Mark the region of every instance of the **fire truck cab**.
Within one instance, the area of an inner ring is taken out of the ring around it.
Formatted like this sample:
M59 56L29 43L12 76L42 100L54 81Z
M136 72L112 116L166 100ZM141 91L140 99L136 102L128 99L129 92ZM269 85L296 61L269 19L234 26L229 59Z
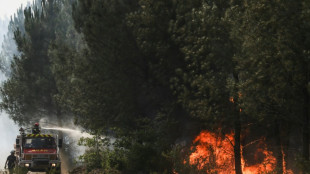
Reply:
M41 131L32 132L31 134L25 134L23 127L20 130L20 135L18 135L16 139L16 143L14 147L17 158L18 167L26 168L30 171L48 171L52 169L57 173L61 173L61 162L59 154L59 149L62 145L62 139L58 139L58 135L46 134L41 134ZM39 127L35 126L37 128Z

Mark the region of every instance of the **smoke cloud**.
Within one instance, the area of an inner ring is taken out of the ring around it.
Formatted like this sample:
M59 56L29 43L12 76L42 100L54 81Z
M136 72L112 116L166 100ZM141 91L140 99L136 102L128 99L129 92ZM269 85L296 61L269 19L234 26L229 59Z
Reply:
M18 126L12 121L6 113L2 112L1 114L0 112L0 135L1 139L0 144L1 151L0 152L0 169L3 169L4 167L7 156L10 155L10 151L14 149L14 145L16 137L19 132ZM5 17L4 19L0 18L0 45L2 45L3 37L7 32L7 28L9 20ZM0 83L1 83L5 80L5 76L1 71L0 73Z
M10 151L14 149L14 146L16 137L19 133L19 129L17 125L10 119L6 113L1 113L0 120L0 135L1 139L0 144L1 149L0 154L0 169L3 169L4 167L7 156L10 155Z

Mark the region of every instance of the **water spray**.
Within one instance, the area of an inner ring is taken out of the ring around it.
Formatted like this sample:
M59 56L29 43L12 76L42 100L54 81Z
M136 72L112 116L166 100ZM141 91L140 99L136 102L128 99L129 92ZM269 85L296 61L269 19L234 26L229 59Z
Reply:
M56 127L41 127L42 129L49 130L56 130L71 133L69 134L74 134L75 136L84 137L94 137L88 133L80 131L81 130L72 129L68 128Z

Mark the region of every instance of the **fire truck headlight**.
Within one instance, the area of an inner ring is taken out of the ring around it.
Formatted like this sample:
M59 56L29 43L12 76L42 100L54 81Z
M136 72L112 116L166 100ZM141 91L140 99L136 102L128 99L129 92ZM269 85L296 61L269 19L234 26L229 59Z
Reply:
M52 167L56 167L56 164L54 163L52 163Z
M29 167L31 165L29 164L25 164L25 167Z

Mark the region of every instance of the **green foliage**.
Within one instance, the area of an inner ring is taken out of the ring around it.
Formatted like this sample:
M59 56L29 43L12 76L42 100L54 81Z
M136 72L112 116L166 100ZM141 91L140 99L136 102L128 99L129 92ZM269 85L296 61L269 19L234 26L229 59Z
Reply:
M277 3L279 2L255 1L250 1L245 8L243 24L236 26L236 30L242 31L239 36L242 41L243 51L239 57L236 57L243 81L242 87L244 96L243 100L245 111L254 112L261 116L259 119L268 118L263 115L272 115L276 118L287 119L289 120L299 112L302 105L298 104L302 102L303 96L302 90L305 80L304 74L307 73L303 67L306 63L302 53L303 48L298 45L302 45L302 34L297 27L301 25L299 14L294 12L299 11L299 1ZM283 16L292 16L289 18L283 18ZM285 11L285 13L280 13L280 11Z
M227 85L227 80L232 79L234 67L234 63L232 59L233 51L231 42L229 36L229 25L223 18L228 3L223 2L219 3L198 1L194 1L197 3L188 2L176 4L176 20L172 22L171 31L173 40L178 44L184 56L185 67L176 69L177 75L173 80L175 90L179 100L189 111L192 116L201 118L221 121L221 117L231 111L229 105L229 98L235 94L231 93Z
M92 129L100 128L104 126L112 126L124 122L132 125L132 120L127 118L132 117L136 114L136 99L137 92L140 88L139 79L140 79L139 60L139 56L136 56L135 50L135 45L127 32L123 22L124 16L130 6L131 2L113 1L78 1L73 10L73 15L77 30L82 32L87 43L88 49L82 52L81 57L77 57L73 62L75 66L74 76L70 85L74 93L69 96L70 104L72 109L78 116L78 122Z
M83 33L89 49L87 50L88 59L83 58L83 64L78 71L83 73L76 78L73 88L84 93L75 92L74 101L79 107L74 107L78 116L78 122L92 129L117 127L118 131L115 136L120 139L121 147L127 151L123 171L135 172L139 171L146 172L165 171L165 162L161 156L161 152L168 147L175 140L175 135L166 137L167 131L177 132L167 125L170 125L176 120L178 111L175 99L171 92L169 80L174 74L177 58L178 50L167 44L165 27L168 27L169 22L167 15L168 11L159 14L158 18L154 18L154 23L149 23L141 8L142 4L132 1L91 1L87 3L80 0L74 7L73 14L76 24L77 30ZM167 4L163 2L154 2L158 6L155 11L149 11L154 14ZM150 10L151 4L144 10ZM153 30L157 27L161 27L161 30ZM150 44L144 48L143 43ZM160 24L165 20L164 25Z
M110 140L111 139L107 138L102 139L102 138L98 136L94 136L93 138L81 138L79 142L80 147L81 146L85 146L88 148L85 153L79 157L79 160L86 164L88 171L90 171L94 169L102 169L105 171L117 171L117 167L118 169L121 161L119 160L123 158L122 153L118 153L116 149L111 148Z

